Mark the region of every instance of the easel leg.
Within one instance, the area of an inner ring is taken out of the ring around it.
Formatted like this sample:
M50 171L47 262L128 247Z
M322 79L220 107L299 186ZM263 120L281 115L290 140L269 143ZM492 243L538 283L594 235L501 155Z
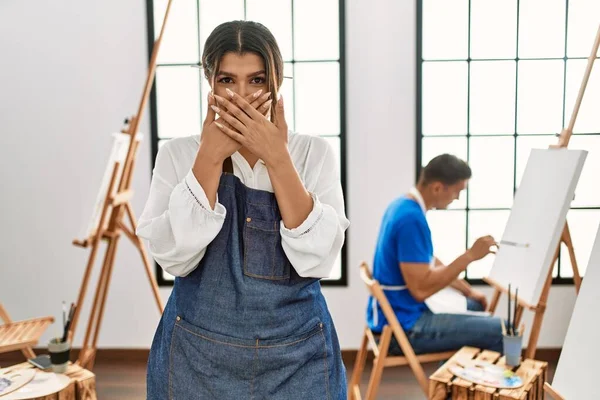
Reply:
M101 322L108 289L117 245L118 236L109 238L109 244L104 259L93 304L90 313L90 317L85 336L84 341L78 362L82 367L92 370L95 360L97 339ZM90 348L90 337L94 329L94 335L92 341L92 345Z
M552 281L553 270L558 258L561 242L559 242L552 260L548 273L545 284L542 290L538 304L535 310L535 314L531 332L528 343L525 355L525 358L529 358L534 359L537 347L537 343L540 333L547 302ZM563 234L564 236L564 229Z
M77 325L78 320L86 294L88 285L95 259L102 237L102 232L106 218L108 214L110 205L111 191L108 190L103 204L103 208L95 235L93 239L92 247L82 282L79 293L73 318L68 335L68 341L72 343ZM117 162L113 167L109 188L113 188L116 182L119 168L119 163Z
M100 305L97 323L96 324L92 343L92 347L94 352L94 356L92 360L92 368L95 360L97 345L98 338L102 321L107 298L108 290L110 283L112 275L114 264L116 251L120 236L118 236L111 241L112 247L113 248L109 248L110 254L110 259L108 267L108 271L105 280L105 284L103 288L102 299Z
M498 304L501 295L501 291L497 289L496 288L492 299L489 305L488 310L492 315L494 314Z
M581 284L581 276L580 276L575 254L572 240L568 223L566 223L563 232L562 236L562 240L566 245L568 250L573 272L573 278L576 292L578 295Z
M537 343L540 333L547 302L552 281L553 268L558 258L560 243L559 243L549 270L548 275L537 306L536 305L535 315L525 357L528 358L534 359L537 347Z
M160 294L158 286L152 272L151 268L151 264L147 255L143 244L139 237L135 236L135 240L134 244L137 248L143 260L144 266L156 301L160 314L162 315L164 308ZM126 203L125 206L126 211L131 224L135 232L137 225L130 203Z

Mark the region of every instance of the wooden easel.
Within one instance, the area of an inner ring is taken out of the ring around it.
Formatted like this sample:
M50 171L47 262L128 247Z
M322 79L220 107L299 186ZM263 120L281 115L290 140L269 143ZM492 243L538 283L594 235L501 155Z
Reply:
M172 0L169 0L160 34L154 44L144 89L137 114L125 121L126 125L121 132L130 135L127 154L123 162L121 177L117 179L118 173L121 167L119 162L115 162L111 178L103 205L98 224L94 233L84 240L74 240L72 244L86 248L91 245L91 250L76 305L77 307L68 334L68 340L72 342L85 297L95 257L99 248L101 239L105 240L108 244L99 278L83 344L77 363L88 370L92 369L95 361L96 347L104 310L118 243L122 232L128 237L139 251L160 313L164 310L158 287L152 272L149 259L140 238L136 236L135 231L137 225L130 201L133 195L131 188L131 179L139 142L136 138L140 121L147 102L154 79L158 52L162 39ZM124 220L126 213L131 227L127 226Z
M581 278L579 273L568 223L565 223L561 238L550 266L548 275L540 296L538 303L534 305L529 304L520 298L516 299L518 305L515 320L515 325L519 326L524 308L534 311L535 315L528 344L525 355L526 358L534 358L536 350L544 314L546 309L547 302L552 281L553 267L558 258L561 243L565 244L568 250L571 263L573 270L573 276L576 293L578 293L581 283ZM588 62L568 127L564 128L559 137L558 144L549 146L551 148L566 148L572 135L575 122L593 65L595 59L597 55L600 44L600 25L595 40ZM508 293L507 289L498 283L488 278L483 278L484 281L496 289L488 310L493 314L494 313L502 293ZM514 299L515 294L511 294Z
M544 391L549 395L555 400L565 400L565 398L563 397L554 389L552 387L549 383L546 382L544 385Z

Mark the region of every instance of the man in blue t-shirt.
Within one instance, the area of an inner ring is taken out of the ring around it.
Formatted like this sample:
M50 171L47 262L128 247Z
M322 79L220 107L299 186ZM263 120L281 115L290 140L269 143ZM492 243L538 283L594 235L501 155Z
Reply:
M433 313L424 302L429 297L450 286L458 290L466 297L468 310L483 311L487 306L486 297L457 276L472 262L481 259L491 252L496 243L490 235L477 239L471 247L450 264L444 265L435 257L430 231L425 214L428 209L445 209L464 190L471 175L471 170L467 163L452 155L442 154L432 159L423 169L416 187L407 194L393 201L388 207L383 217L374 257L373 276L381 284L388 299L416 354L457 350L466 345L502 352L502 334L501 319L488 316L461 314ZM380 332L387 321L381 309L371 296L368 303L367 312L368 324L373 331ZM403 353L394 337L389 352L398 355Z

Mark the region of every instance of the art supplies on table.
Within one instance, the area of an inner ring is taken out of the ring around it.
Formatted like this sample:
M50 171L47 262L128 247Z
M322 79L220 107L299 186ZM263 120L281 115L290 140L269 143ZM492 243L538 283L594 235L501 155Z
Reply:
M42 355L38 355L37 357L29 359L28 360L29 363L42 370L46 370L51 368L52 364L51 363L50 355L46 354Z
M35 369L24 369L22 370L14 371L14 373L25 374L29 377L29 381L10 393L6 392L6 395L0 392L0 400L20 400L38 398L51 395L59 392L67 387L71 380L68 376L62 374L58 374L40 371Z
M512 302L511 283L508 286L508 317L506 323L502 319L503 347L503 351L507 366L520 366L522 349L522 336L524 328L522 323L520 329L516 329L518 305L518 288L515 289L514 302L514 308Z
M459 364L449 367L449 371L456 376L474 383L486 386L502 389L513 389L523 386L523 380L511 370L491 363L486 361L478 360L470 360L466 361L461 361Z
M73 318L76 308L75 304L71 303L70 309L66 321L64 321L65 317L64 316L64 311L65 309L63 307L63 334L61 340L61 342L65 342L67 340L69 331Z
M26 370L9 371L5 373L0 372L0 397L4 400L9 393L12 393L29 383L34 378L36 371L33 369L24 369Z
M515 289L514 300L512 299L511 284L508 284L508 307L507 311L508 315L507 317L506 324L502 320L502 327L504 336L522 336L524 327L524 324L521 324L520 328L516 330L516 318L518 307L518 288Z

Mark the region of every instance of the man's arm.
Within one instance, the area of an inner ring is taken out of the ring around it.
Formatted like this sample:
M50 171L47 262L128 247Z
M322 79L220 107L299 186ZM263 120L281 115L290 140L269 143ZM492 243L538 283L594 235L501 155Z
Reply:
M458 278L451 282L449 286L459 291L466 297L467 297L471 296L472 290L472 288L470 284L463 279L458 279ZM435 267L441 267L445 266L437 257L433 257L435 258Z
M427 298L455 282L459 274L466 269L469 264L474 260L473 256L467 251L450 264L446 266L434 266L432 269L429 265L421 263L413 263L401 262L400 267L407 287L412 296L418 301L422 302Z
M496 245L495 240L490 236L485 236L476 240L472 247L447 266L431 266L427 264L400 261L400 268L408 289L413 297L418 301L423 301L432 295L456 281L460 273L465 270L470 263L480 259L492 252L491 247Z

